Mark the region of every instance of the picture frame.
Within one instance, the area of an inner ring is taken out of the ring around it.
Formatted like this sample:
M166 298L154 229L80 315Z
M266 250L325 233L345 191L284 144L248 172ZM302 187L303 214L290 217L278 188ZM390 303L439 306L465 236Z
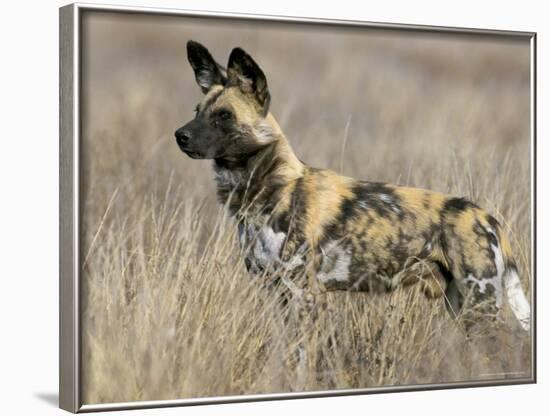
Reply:
M60 237L60 325L59 370L60 374L59 399L60 408L73 412L83 412L181 406L199 404L228 403L299 398L428 390L452 388L536 383L536 235L535 231L536 213L536 33L378 23L365 22L238 14L138 7L81 4L76 3L60 8ZM82 179L80 162L82 158L82 79L83 69L82 20L84 14L94 12L178 18L201 18L243 22L293 23L308 26L322 26L347 29L367 29L395 30L411 33L507 37L521 39L529 43L529 103L531 107L529 112L530 174L530 259L528 266L531 270L530 287L530 299L532 319L530 342L530 358L528 375L501 379L470 380L409 385L382 386L358 388L230 395L222 395L214 397L194 397L152 400L126 401L88 404L82 400L82 384L83 370L81 313L82 309L82 262L88 253L83 253L81 229L82 221Z

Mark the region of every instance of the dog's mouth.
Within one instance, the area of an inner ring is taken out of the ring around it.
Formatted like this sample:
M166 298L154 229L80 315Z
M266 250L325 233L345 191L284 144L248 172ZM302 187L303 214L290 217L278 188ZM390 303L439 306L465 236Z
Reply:
M203 159L204 157L202 154L197 152L185 149L182 148L181 150L187 155L193 159Z
M200 153L190 149L184 145L177 143L180 150L193 159L201 159L205 157Z

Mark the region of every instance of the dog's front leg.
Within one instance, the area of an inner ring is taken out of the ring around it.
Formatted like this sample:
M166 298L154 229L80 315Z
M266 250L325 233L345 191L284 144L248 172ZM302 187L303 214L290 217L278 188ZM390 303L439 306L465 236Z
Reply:
M317 280L313 269L306 271L302 278L300 286L291 280L284 282L292 293L296 293L293 303L293 311L298 342L294 353L296 360L294 388L297 391L302 391L308 388L311 384L316 382L316 371L319 354L319 319L327 303L326 290Z

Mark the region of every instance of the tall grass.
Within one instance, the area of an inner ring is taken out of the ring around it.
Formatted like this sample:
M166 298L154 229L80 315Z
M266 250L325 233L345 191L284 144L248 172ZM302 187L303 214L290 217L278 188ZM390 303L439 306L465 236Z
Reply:
M530 268L529 60L527 43L467 37L456 39L372 31L360 36L350 29L339 34L313 28L301 32L267 25L259 32L246 27L158 17L98 15L84 19L82 182L82 329L84 403L95 403L446 382L528 376L530 367L530 339L511 325L467 337L460 325L449 317L441 300L428 301L416 286L384 295L338 292L328 293L326 304L316 306L317 319L306 327L292 305L282 308L276 288L270 291L249 276L244 267L233 221L217 203L209 162L191 160L177 150L172 131L192 117L192 109L201 96L185 61L184 44L190 37L209 45L222 62L233 45L247 48L265 69L273 97L272 109L300 158L313 165L337 170L351 176L433 189L470 198L488 210L503 223L512 243L525 289L529 292ZM300 347L308 358L305 366L297 360Z

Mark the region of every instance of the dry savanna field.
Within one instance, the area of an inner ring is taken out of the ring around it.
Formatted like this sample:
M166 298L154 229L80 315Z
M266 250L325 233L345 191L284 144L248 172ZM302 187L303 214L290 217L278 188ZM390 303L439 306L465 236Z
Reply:
M277 295L249 278L241 257L234 222L217 202L210 161L192 160L179 151L172 133L193 117L193 109L202 96L186 58L185 44L190 38L205 44L223 65L234 46L245 48L266 72L272 98L271 109L300 159L313 166L332 169L357 178L422 187L469 198L492 213L504 226L514 250L525 291L531 291L530 71L529 42L525 39L272 23L264 22L87 12L82 23L83 37L81 183L82 374L84 403L97 403L388 386L525 377L530 375L530 338L512 322L468 337L459 321L451 320L442 300L429 301L415 286L384 295L333 292L310 327L299 326L299 316L283 319ZM306 367L297 365L297 345L303 346L308 357Z

